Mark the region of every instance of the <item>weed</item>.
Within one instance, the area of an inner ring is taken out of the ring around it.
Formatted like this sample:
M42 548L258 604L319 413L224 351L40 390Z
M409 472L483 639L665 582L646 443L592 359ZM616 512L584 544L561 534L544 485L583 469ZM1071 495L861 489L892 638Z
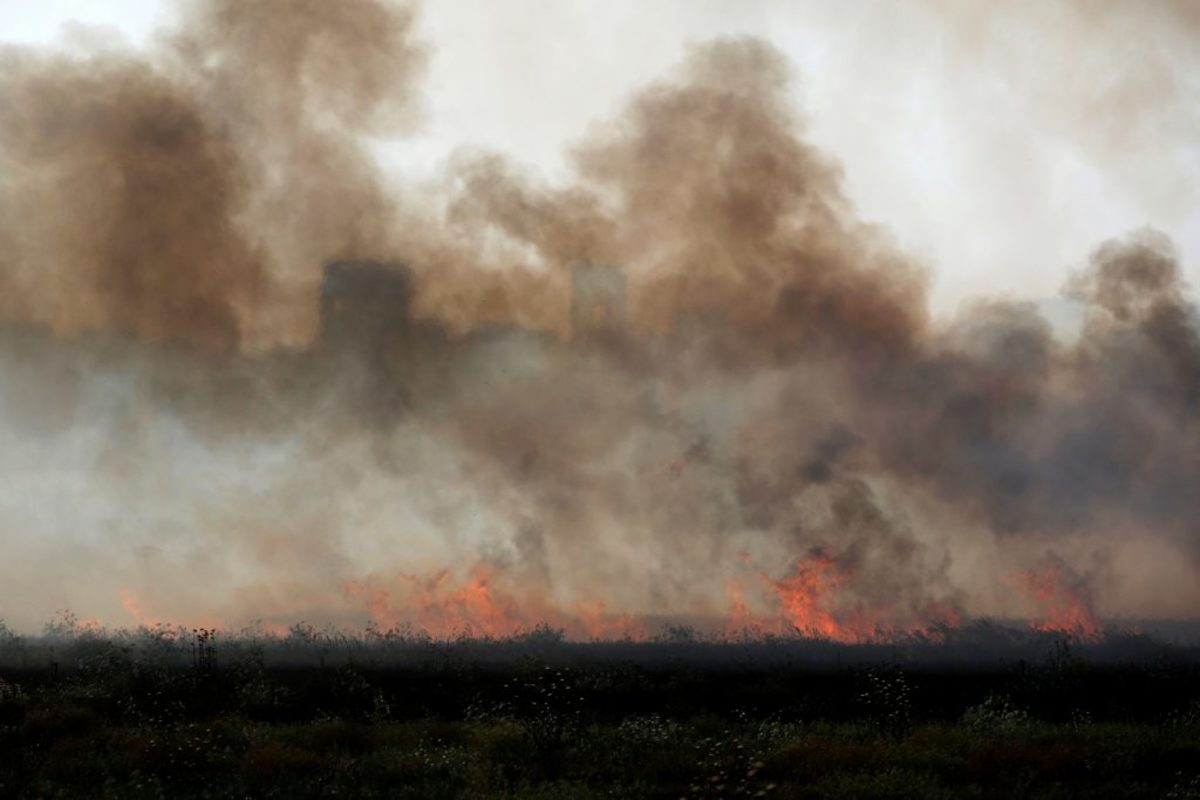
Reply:
M967 729L977 733L1011 733L1025 728L1030 722L1028 712L1015 706L1006 696L990 695L982 703L968 708L963 714L962 723Z
M858 696L858 702L863 709L868 723L879 732L894 736L901 736L910 729L912 714L912 691L908 679L902 671L893 667L881 667L868 670L862 675L862 687Z

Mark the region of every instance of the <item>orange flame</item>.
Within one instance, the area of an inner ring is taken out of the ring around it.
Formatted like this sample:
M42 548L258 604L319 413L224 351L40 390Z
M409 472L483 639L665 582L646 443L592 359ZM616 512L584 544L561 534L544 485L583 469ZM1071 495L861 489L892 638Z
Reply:
M189 624L179 620L163 619L149 615L144 611L141 603L130 589L122 589L118 597L123 608L139 628L148 628L155 629L161 633L176 634L185 634L188 629L201 629L214 632L229 633L233 631L233 627L215 616L203 615ZM281 622L266 622L259 620L245 631L281 638L287 635L291 629Z
M609 613L602 602L582 603L565 612L556 608L545 600L528 594L520 598L500 585L502 579L489 568L481 566L475 568L461 585L454 586L446 569L427 577L404 575L399 577L408 586L399 605L394 603L392 593L386 589L355 582L345 585L348 595L362 598L375 625L384 630L394 630L409 625L439 639L463 636L508 637L530 632L543 625L563 631L566 636L579 639L625 639L646 638L645 623L635 615Z
M648 631L644 620L636 614L614 614L607 611L603 603L598 601L578 605L575 610L574 616L576 620L575 626L581 630L585 638L600 640L644 640L648 638Z
M122 606L125 610L134 620L139 627L154 627L158 625L159 621L151 618L144 614L136 598L130 589L122 589L120 595L120 601Z
M644 641L650 639L650 623L644 615L610 612L600 600L565 606L554 603L542 585L514 585L510 576L482 564L457 581L448 568L428 575L401 575L385 583L376 578L345 583L344 594L359 601L370 617L373 628L381 632L420 631L436 639L471 638L506 638L530 633L544 627L577 641ZM779 579L762 574L763 593L747 602L742 580L732 580L726 585L730 606L724 625L713 632L728 638L796 635L842 643L891 641L916 634L934 640L959 623L958 609L951 604L929 604L920 609L871 608L844 591L853 576L836 557L824 551L814 551L796 561L790 573ZM132 591L122 589L119 602L140 627L170 626L148 615ZM280 637L289 636L292 629L282 624L258 621L252 631ZM751 569L752 554L742 550L736 554L742 569ZM1084 632L1099 630L1089 612L1080 628ZM221 631L231 630L226 624L210 620L203 627ZM766 604L760 611L752 606Z
M853 641L861 638L837 621L826 607L832 594L842 582L844 576L837 570L834 560L822 552L817 552L797 561L792 574L779 580L766 579L777 595L782 607L782 613L787 624L799 634L812 638L819 638L837 641Z
M893 641L912 636L935 640L943 638L946 630L960 624L960 615L956 606L948 602L931 602L919 609L883 608L866 606L861 603L848 603L846 597L839 596L852 576L835 558L823 551L815 551L797 561L791 573L778 581L764 575L764 580L779 602L782 625L775 626L784 634L795 633L806 637L844 643L859 643ZM741 600L739 588L731 614L732 618L751 619ZM765 632L762 622L751 620L750 628Z
M345 584L346 595L359 599L378 630L420 630L434 638L479 637L501 638L528 633L544 625L574 640L648 640L649 624L644 616L609 612L602 602L592 601L565 607L555 604L538 585L513 588L509 576L481 564L459 581L446 569L426 576L401 574L396 581L382 584L376 579ZM913 635L935 640L960 622L959 610L950 602L929 602L922 607L872 608L843 592L852 576L832 554L815 551L797 560L791 572L778 580L762 574L766 600L775 602L773 612L756 612L743 595L744 584L738 579L726 584L731 607L722 629L725 637L800 636L843 643L893 641ZM745 568L749 567L750 553L737 553Z
M724 629L725 636L734 638L749 637L761 637L770 633L779 633L781 626L751 611L743 596L743 584L739 581L732 581L727 584L727 592L730 599L730 609L727 623Z
M1042 618L1031 622L1031 628L1038 631L1066 633L1083 639L1098 639L1102 637L1103 630L1095 614L1087 587L1079 578L1060 565L1052 564L1038 570L1028 570L1016 574L1015 580L1039 605Z
M413 580L419 586L415 599L417 617L423 627L433 633L449 633L461 625L467 633L477 632L496 636L511 635L523 629L525 624L512 598L494 593L489 583L491 575L485 570L477 569L464 585L457 589L448 591L444 588L448 574L444 569L428 581Z

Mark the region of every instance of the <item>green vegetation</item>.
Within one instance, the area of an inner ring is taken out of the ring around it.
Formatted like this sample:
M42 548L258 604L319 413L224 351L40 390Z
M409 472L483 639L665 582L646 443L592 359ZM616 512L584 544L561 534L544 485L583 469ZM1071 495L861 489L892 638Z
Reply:
M704 657L694 644L572 645L547 635L506 642L347 642L300 626L284 639L225 639L210 632L143 631L122 636L60 630L31 641L9 634L0 644L0 796L7 797L664 797L871 797L1200 798L1200 667L1191 650L1133 663L1097 663L1066 640L1045 640L1045 658L1030 662L948 665L935 659L855 660L867 651L844 647L840 664L801 664L783 644L771 645L783 658L716 644Z

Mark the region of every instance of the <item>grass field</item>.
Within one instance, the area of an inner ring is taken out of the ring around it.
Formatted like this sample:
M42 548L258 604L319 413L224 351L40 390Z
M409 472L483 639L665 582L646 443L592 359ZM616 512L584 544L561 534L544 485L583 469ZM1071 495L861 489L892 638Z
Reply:
M800 641L702 642L680 635L648 643L571 644L545 630L511 640L436 642L417 637L345 637L297 627L286 637L225 636L192 631L54 632L41 637L0 637L0 797L809 797L1200 798L1200 656L1196 648L1135 641L1089 645L1054 636L1029 636L987 648L949 643L859 646Z

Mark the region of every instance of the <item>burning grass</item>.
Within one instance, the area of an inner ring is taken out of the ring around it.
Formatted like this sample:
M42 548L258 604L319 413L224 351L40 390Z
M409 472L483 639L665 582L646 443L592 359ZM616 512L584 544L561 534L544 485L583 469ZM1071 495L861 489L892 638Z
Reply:
M687 626L698 628L701 639L718 641L796 638L845 644L880 644L943 639L971 623L953 600L932 600L916 606L866 602L856 584L862 580L846 559L824 549L816 549L795 560L778 577L749 567L749 557L743 559L746 575L727 584L727 609L682 620L609 610L602 601L559 603L539 585L522 583L503 571L480 563L463 576L444 569L428 574L402 574L389 579L376 577L343 585L344 596L369 616L369 636L424 637L432 640L495 639L546 635L578 642L599 641L648 642L670 637ZM1013 573L1007 582L1025 598L1035 615L1024 624L1033 632L1065 634L1080 640L1100 641L1108 634L1096 611L1087 582L1059 561L1052 561L1042 567ZM168 632L189 628L145 612L143 604L130 589L120 591L120 605L138 628ZM47 626L47 633L68 635L105 632L100 620L83 620L67 611ZM298 636L295 626L260 621L242 635ZM204 630L232 633L234 627L210 618L202 623Z

